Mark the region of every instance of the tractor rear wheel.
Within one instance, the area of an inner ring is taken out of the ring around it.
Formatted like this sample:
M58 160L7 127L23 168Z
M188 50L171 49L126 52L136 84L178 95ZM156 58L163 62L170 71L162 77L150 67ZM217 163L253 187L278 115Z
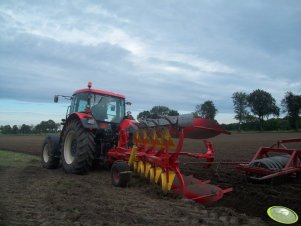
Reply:
M66 126L65 130L62 135L61 148L61 153L63 165L64 170L68 173L82 174L88 172L92 165L93 159L94 161L95 147L94 134L90 131L86 130L82 125L80 121L76 120L71 120Z
M114 186L121 187L125 187L127 186L129 182L131 177L131 173L129 165L124 161L115 161L112 166L111 171L111 175L112 183Z
M59 136L50 135L46 137L43 143L41 153L41 163L44 168L51 169L55 169L59 167L60 163L59 141Z

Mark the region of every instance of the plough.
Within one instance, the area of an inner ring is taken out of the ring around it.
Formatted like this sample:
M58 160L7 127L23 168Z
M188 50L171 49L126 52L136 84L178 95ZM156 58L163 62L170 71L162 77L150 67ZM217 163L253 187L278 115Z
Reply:
M112 183L116 186L125 187L129 181L131 173L134 172L148 179L152 182L160 185L163 192L166 193L170 191L181 194L186 198L191 199L199 203L208 204L221 199L225 193L232 191L232 188L222 189L217 186L210 184L210 180L200 180L191 176L186 176L181 173L179 166L179 156L183 155L200 159L206 159L209 165L213 160L213 145L207 139L223 133L227 134L228 132L220 128L218 124L211 120L200 118L193 118L192 114L187 115L175 116L167 116L156 119L150 119L142 121L138 123L132 120L125 120L120 124L119 137L119 141L117 147L109 150L108 155L108 160L112 165L111 171ZM203 154L199 154L182 151L184 138L203 139L207 152ZM179 138L176 145L173 138Z

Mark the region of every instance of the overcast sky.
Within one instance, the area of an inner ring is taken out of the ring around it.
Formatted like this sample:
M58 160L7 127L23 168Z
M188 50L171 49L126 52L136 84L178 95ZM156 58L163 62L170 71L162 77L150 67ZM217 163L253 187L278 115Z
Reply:
M43 120L53 119L57 121L65 115L67 103L57 104L52 103L54 94L70 95L75 90L86 87L88 81L93 81L93 87L123 94L134 104L128 109L136 113L149 109L155 105L165 105L182 113L193 111L196 105L212 99L218 110L217 120L222 123L233 122L233 105L231 97L234 92L241 91L249 93L256 89L262 89L272 94L279 106L285 92L290 91L296 94L301 93L301 0L254 0L250 1L238 0L181 0L168 1L160 0L146 1L139 0L124 1L120 0L100 1L75 0L69 1L56 0L48 1L12 1L4 0L0 4L0 124L36 124Z

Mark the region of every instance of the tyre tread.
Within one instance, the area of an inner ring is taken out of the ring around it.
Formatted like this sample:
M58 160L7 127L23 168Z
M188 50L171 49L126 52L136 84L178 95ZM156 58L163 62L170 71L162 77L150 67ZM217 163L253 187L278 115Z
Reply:
M61 150L64 169L67 173L81 174L86 173L89 171L92 166L92 163L94 159L95 151L95 147L94 134L90 131L89 131L84 128L79 120L71 120L66 127L66 131L65 129L63 136L62 134ZM64 145L65 139L69 131L71 131L72 129L75 133L77 138L77 147L75 159L72 164L67 164L64 159Z
M60 161L59 142L59 136L53 135L48 135L45 139L42 146L41 155L41 163L44 168L51 169L55 169L59 167L60 165ZM48 144L49 146L49 157L48 162L45 162L43 157L44 147Z

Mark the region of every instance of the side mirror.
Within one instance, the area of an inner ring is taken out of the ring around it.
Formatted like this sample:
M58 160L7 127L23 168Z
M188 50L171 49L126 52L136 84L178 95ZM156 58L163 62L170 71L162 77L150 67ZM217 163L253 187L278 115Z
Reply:
M57 103L59 98L58 94L57 96L56 94L54 97L54 102Z
M66 121L66 119L62 119L61 122L62 120L61 125L64 125Z
M129 102L125 102L126 105L131 105L133 103Z

